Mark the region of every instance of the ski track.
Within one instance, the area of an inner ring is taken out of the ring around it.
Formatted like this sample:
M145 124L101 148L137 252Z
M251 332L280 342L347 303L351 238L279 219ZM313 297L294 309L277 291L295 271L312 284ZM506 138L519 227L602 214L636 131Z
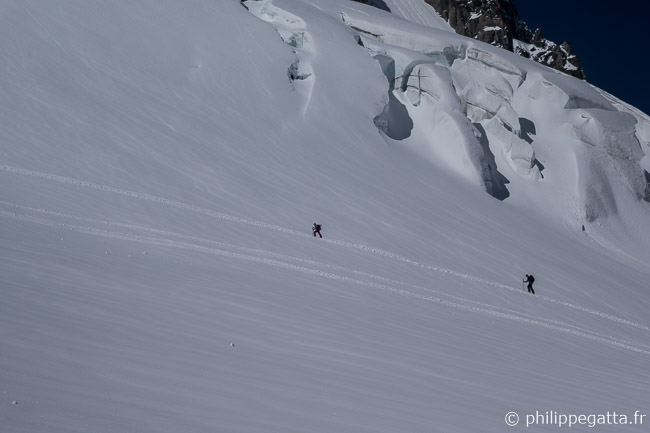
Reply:
M245 218L237 217L212 210L148 194L131 191L62 176L14 167L6 165L0 165L0 170L13 174L22 175L104 192L108 192L179 209L212 217L226 221L254 226L301 237L310 238L309 234L296 230L276 225ZM324 238L320 241L334 245L382 256L392 260L402 262L412 266L478 283L516 292L521 292L517 288L452 270L426 264L389 251L360 244L340 240ZM650 332L650 327L633 321L579 305L537 294L536 298L544 301L598 316L605 319Z
M458 301L477 305L494 310L499 310L516 314L534 319L569 327L596 335L606 336L605 335L580 327L551 319L545 318L498 306L457 296L426 287L400 281L344 267L286 255L265 250L243 247L199 237L138 225L106 221L72 215L45 209L39 209L20 205L0 200L0 204L14 209L67 219L86 224L98 224L105 227L115 227L158 235L197 243L203 243L210 246L215 247L232 249L251 254L255 254L278 259L296 262L312 266L330 269L340 272L345 272L380 281L389 284L398 285L450 298ZM635 344L650 348L637 342Z
M507 320L515 321L587 339L626 350L650 356L650 351L647 346L622 340L609 336L580 329L555 321L527 317L518 313L510 313L498 311L487 304L476 306L467 305L386 285L358 279L278 260L229 251L213 247L208 247L181 241L137 235L59 222L33 216L0 210L0 216L13 219L18 221L74 231L79 233L150 245L196 251L234 259L239 259L339 281L409 297L438 304L466 312ZM186 237L181 234L136 226L135 225L105 222L104 225L121 226L132 229L138 228L162 234L173 235L177 237ZM71 217L76 220L88 223L102 221L71 216L50 211L41 212L61 217ZM4 205L10 205L20 209L32 209L4 202L0 202ZM389 281L395 281L381 277L372 275L376 278ZM214 242L214 243L225 247L229 244ZM266 252L281 257L290 257L279 254ZM244 249L258 252L262 250ZM456 297L459 301L464 298ZM334 265L325 265L330 267Z
M512 313L533 319L555 324L600 336L607 337L606 335L571 324L537 316L483 302L473 300L450 294L426 287L409 283L339 266L291 256L260 249L247 248L226 243L179 233L161 230L155 228L131 224L121 223L82 217L45 209L39 209L20 205L0 200L0 204L11 208L75 221L86 224L98 224L105 227L116 227L168 237L196 243L203 243L213 247L233 249L250 254L255 254L287 261L291 261L317 267L334 270L338 272L345 272L380 281L388 284L397 285L438 295L453 299L457 301L478 305L489 309ZM635 344L650 349L649 346L636 342Z

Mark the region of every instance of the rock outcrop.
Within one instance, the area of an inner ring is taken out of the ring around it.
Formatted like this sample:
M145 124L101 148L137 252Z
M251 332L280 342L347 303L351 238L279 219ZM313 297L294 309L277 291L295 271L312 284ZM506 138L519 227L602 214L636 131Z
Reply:
M578 78L585 80L586 76L577 56L572 53L569 45L566 41L560 45L546 39L539 28L533 33L519 16L516 6L512 0L424 0L429 4L444 18L457 33L506 49Z

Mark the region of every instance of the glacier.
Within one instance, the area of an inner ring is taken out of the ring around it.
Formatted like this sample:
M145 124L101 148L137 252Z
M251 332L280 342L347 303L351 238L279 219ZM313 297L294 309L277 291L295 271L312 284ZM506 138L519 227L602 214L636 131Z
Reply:
M507 414L517 412L522 429L531 413L554 411L566 414L648 413L650 273L649 171L650 117L601 89L506 51L455 34L423 0L383 0L390 12L348 0L172 1L26 0L6 3L0 16L1 55L0 268L0 423L6 432L284 432L507 431ZM521 279L534 273L536 296L526 294ZM323 223L323 239L313 239L310 226ZM647 423L622 426L627 432L647 431ZM585 424L573 426L575 431L593 431ZM558 426L536 425L539 431L555 430Z

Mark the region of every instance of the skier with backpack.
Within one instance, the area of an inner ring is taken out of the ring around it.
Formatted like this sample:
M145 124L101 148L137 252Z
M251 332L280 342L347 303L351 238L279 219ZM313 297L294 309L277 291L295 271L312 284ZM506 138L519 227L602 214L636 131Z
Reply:
M526 274L526 279L522 281L525 283L528 283L527 288L529 293L535 294L535 292L533 288L533 284L535 280L534 276Z
M320 224L314 223L313 228L312 226L313 235L315 238L317 233L322 239L322 235L320 231L322 227L322 225Z

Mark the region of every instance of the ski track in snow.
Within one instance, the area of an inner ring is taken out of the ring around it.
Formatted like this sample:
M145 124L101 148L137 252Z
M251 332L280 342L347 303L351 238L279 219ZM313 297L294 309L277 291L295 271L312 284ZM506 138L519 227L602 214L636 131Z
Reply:
M462 302L473 304L494 310L500 310L504 312L511 313L537 320L543 321L604 337L608 336L580 327L551 319L545 318L498 306L457 296L426 287L409 283L339 266L291 256L260 249L247 248L213 240L138 225L113 222L81 217L44 209L37 209L0 200L0 204L14 209L67 219L87 224L98 224L104 227L115 227L142 232L198 243L202 243L213 247L226 248L252 254L300 263L312 266L330 269L340 272L345 272L380 281L388 284L397 285L438 295ZM641 344L637 342L636 345L650 349L648 345ZM64 227L75 227L64 223ZM15 212L13 218L20 218Z
M334 270L338 272L350 273L363 277L380 281L388 284L397 285L438 295L458 301L476 305L486 308L515 314L533 319L555 324L604 337L608 336L580 327L551 319L545 318L498 306L457 296L426 287L409 283L339 266L291 256L266 250L243 247L199 237L143 226L81 217L44 209L33 208L0 200L0 205L23 211L76 221L87 225L92 224L103 226L103 231L107 227L118 227L124 229L150 233L161 236L197 243L202 243L212 247L225 248L251 254L300 263L311 266ZM75 226L65 223L58 223L69 229L78 231ZM18 219L22 217L13 212L12 218ZM637 342L636 345L650 349L650 346L644 345ZM36 222L26 217L25 221ZM107 229L105 233L111 233ZM3 216L8 216L6 212ZM91 227L87 228L95 230Z
M650 346L631 342L595 332L554 320L542 318L447 294L431 289L363 272L351 270L341 266L325 264L310 260L302 259L264 250L247 248L138 225L110 222L75 216L49 210L37 209L1 201L1 205L22 211L22 214L0 210L0 216L54 228L60 228L86 234L151 245L190 250L231 258L249 261L302 273L340 281L410 297L471 313L484 315L502 319L516 321L568 334L643 354L650 355ZM455 299L454 301L417 293L384 284L376 283L286 262L277 259L293 261L312 266L318 266L342 272L351 272L357 275L395 285L400 285ZM106 227L117 227L175 238L180 240L175 240L107 230ZM66 219L86 224L85 226L55 221L52 217ZM35 212L50 217L50 219L40 218L26 214L25 212ZM227 251L222 248L235 249L249 254ZM102 224L103 228L90 227L89 224ZM211 246L205 246L185 241L206 243ZM271 258L258 257L264 255Z
M213 247L208 247L186 242L138 235L58 222L50 220L13 212L0 211L0 216L14 219L23 222L32 223L54 228L62 228L80 233L156 246L168 247L201 252L234 259L238 259L262 264L306 274L312 275L384 291L442 305L459 310L491 317L520 322L598 342L645 355L650 355L650 350L643 348L626 341L596 333L591 333L544 321L480 306L472 306L427 295L420 294L387 285L358 279L316 269L267 258L229 251Z
M245 218L237 217L212 210L148 194L131 191L62 176L24 169L6 165L0 165L0 170L10 173L27 176L99 191L108 192L200 214L231 222L250 225L305 238L312 238L309 234L289 228ZM423 263L386 250L340 240L323 238L320 241L339 246L378 255L416 267L478 283L512 291L519 293L519 289L507 285L451 270ZM536 295L537 299L594 315L609 320L650 332L650 327L600 311L541 295ZM176 243L164 239L141 237L123 233L107 232L105 236L134 241L146 240L156 245L177 247L193 245L198 249L213 250L202 246L180 242ZM55 223L24 215L25 221L56 227L68 227L80 232L95 234L101 233L98 229ZM17 219L24 218L17 214L3 211L0 215ZM488 304L484 304L480 307L467 307L481 310L485 307L494 308ZM162 234L171 234L151 228L146 230ZM252 257L233 252L235 258ZM71 217L86 222L99 222L101 221ZM528 319L521 318L539 324L539 318ZM388 279L384 282L404 284ZM121 225L122 227L141 228L137 226ZM6 202L0 203L11 206L19 206ZM440 300L441 303L456 304L452 302ZM248 252L260 251L249 249L241 249ZM435 294L453 297L436 291ZM459 298L465 302L480 303ZM275 263L275 260L256 258L260 260L268 260ZM582 335L584 330L574 330ZM216 242L216 246L228 245ZM384 277L372 276L376 279L384 279ZM278 255L285 260L288 256ZM362 272L349 271L363 275ZM548 327L557 326L547 323ZM506 316L511 314L498 312ZM416 286L420 289L432 290ZM430 300L435 298L424 296ZM58 216L66 217L65 213ZM109 223L113 225L119 225L118 223ZM399 291L403 289L390 288ZM176 237L185 235L175 234ZM600 337L591 335L595 339ZM643 353L650 353L639 349ZM312 265L317 262L308 262ZM292 266L285 263L286 267ZM360 280L349 278L353 281ZM628 344L618 341L624 345ZM345 279L350 277L340 277Z

